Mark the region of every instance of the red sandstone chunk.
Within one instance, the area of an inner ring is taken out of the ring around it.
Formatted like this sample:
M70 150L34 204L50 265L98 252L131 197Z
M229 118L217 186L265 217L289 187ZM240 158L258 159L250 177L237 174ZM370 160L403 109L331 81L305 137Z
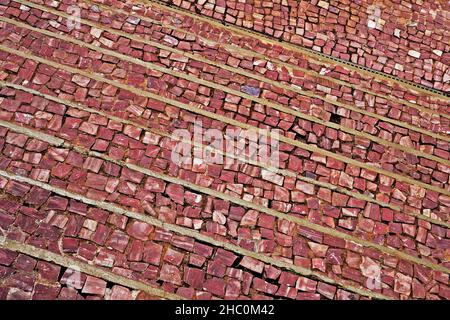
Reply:
M349 189L353 188L353 184L354 180L351 176L344 172L341 172L339 180L339 185L340 185L344 187L351 188Z
M107 246L115 249L121 252L125 252L124 251L127 246L129 241L129 237L126 234L119 230L115 230L110 237L106 243Z
M411 291L411 286L412 278L403 274L399 272L398 271L395 275L394 290L395 292L406 295L410 295Z
M101 175L89 173L88 172L85 185L88 187L89 187L102 191L104 190L106 185L108 181L108 178L102 175Z
M84 122L80 125L79 130L81 131L91 135L96 135L96 134L98 130L98 126L94 124L86 122Z
M163 281L172 283L176 285L181 285L182 281L180 272L178 268L172 265L166 264L164 264L161 269L159 279Z
M173 236L171 243L176 247L183 249L190 252L193 250L195 241L194 239L186 236Z
M296 186L297 189L305 193L306 194L313 195L314 193L315 186L312 184L307 183L302 181L297 181Z
M244 267L253 271L261 274L264 268L264 263L253 258L246 256L241 260L242 261L238 264Z
M337 287L324 283L319 283L317 287L317 292L318 292L323 295L329 299L333 299L337 289L335 288Z
M268 229L272 229L274 225L275 221L275 217L273 216L261 213L259 216L258 222L258 226L260 226Z
M68 199L60 197L52 197L48 199L47 207L48 209L59 210L64 211L62 210L66 210L68 203Z
M124 129L124 134L134 139L139 140L142 130L142 129L130 125L126 125Z
M143 261L147 262L154 265L159 266L162 252L162 246L158 244L151 242L147 242L145 245L144 250L144 254Z
M272 284L269 283L259 278L254 278L252 284L254 289L255 289L258 291L264 292L270 294L274 294L277 292L278 288L276 285Z
M226 298L235 299L241 294L241 282L235 279L229 279L227 282L226 290L225 295Z
M184 189L181 185L173 184L169 184L166 189L166 192L173 201L179 204L183 204L184 202Z
M207 272L208 274L222 278L225 275L226 271L226 267L221 260L213 260L208 263Z
M202 290L205 276L204 270L203 272L201 269L185 267L184 272L184 281L195 289L197 289Z
M11 265L11 264L16 258L18 254L16 252L0 248L0 264L7 266Z
M85 87L89 84L90 80L90 79L81 75L77 74L76 74L72 77L72 81L82 87Z
M43 85L47 83L50 79L50 77L46 75L41 73L37 73L34 78L32 82L39 85Z
M145 184L144 189L153 192L164 192L166 185L164 181L163 180L151 177L148 177Z
M143 241L148 240L148 237L152 230L154 230L152 226L146 223L138 221L134 221L130 222L127 229L127 233L131 236Z
M52 176L59 177L57 178L63 179L68 176L72 168L70 165L62 163L58 163L57 165L53 167L51 172Z
M50 196L51 192L46 190L34 187L33 187L30 193L29 192L25 199L26 203L41 205L46 201L49 196Z
M227 266L231 266L237 258L237 256L231 252L223 249L219 248L216 253L215 258L220 261L221 261Z
M241 221L241 225L244 226L255 226L258 220L259 214L257 211L253 210L249 210L243 217Z
M6 141L7 143L15 145L19 147L24 147L26 142L28 139L29 138L25 135L12 132L8 132L8 133L6 137Z
M91 276L87 276L86 281L82 290L83 293L103 296L105 294L106 286L106 281Z
M127 288L123 287L119 285L114 285L112 288L110 299L113 300L132 300L132 296L130 290Z
M261 171L262 177L263 179L271 182L276 184L280 186L283 184L284 177L273 172L263 169Z
M199 243L196 242L194 245L194 252L205 257L210 257L213 251L213 248L209 246Z
M312 242L308 242L309 247L310 247L313 252L315 257L325 257L326 253L328 249L328 246Z
M39 261L37 265L37 268L40 275L43 279L46 279L50 281L57 281L59 276L60 271L61 267L43 261Z
M207 291L212 293L214 295L221 297L223 297L225 293L225 288L226 284L224 280L219 278L214 277L205 281L203 285L203 289Z
M166 251L164 258L164 261L168 262L174 265L181 265L182 262L184 257L184 254L170 248Z
M97 173L99 172L100 168L103 163L103 160L97 158L89 157L84 161L83 168L94 172Z
M296 288L299 290L309 292L315 292L316 290L317 285L317 281L312 280L308 278L300 276L297 280L296 284Z

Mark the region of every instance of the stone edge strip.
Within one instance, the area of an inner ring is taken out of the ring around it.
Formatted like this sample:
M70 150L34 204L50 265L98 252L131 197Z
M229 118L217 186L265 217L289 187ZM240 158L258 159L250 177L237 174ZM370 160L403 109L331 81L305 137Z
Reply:
M275 86L287 91L291 91L304 96L321 100L327 103L369 116L379 120L391 123L398 126L430 136L436 139L450 142L450 137L433 132L404 122L399 120L393 119L347 104L312 93L308 90L304 90L294 85L288 86L256 74L251 73L239 68L232 67L209 60L199 55L189 53L137 36L118 30L110 28L98 23L80 18L80 23L127 38L131 40L143 43L165 50L205 63ZM341 130L353 135L358 135L366 139L394 148L436 161L450 166L450 160L446 160L426 153L405 147L360 131L339 125L329 121L325 121L307 114L302 113L294 109L277 104L260 98L256 98L262 101L255 101L254 97L248 95L236 90L227 89L230 93L262 104L288 114L333 128L337 130ZM33 28L21 22L2 17L2 20L11 24L32 30L36 32L40 32L52 37L57 37L64 41L75 43L81 46L87 47L93 50L100 51L96 48L107 51L109 55L115 56L117 53L113 51L88 44L69 36L61 35L45 30ZM23 5L59 16L68 19L70 16L64 12L43 6L24 0L12 0ZM143 62L137 59L133 58L128 62L137 63L145 67L161 68L162 67L148 62ZM180 77L180 73L175 75L176 72L166 68L169 71L159 70L159 71ZM198 82L198 80L205 81L199 78L190 76L189 81ZM439 115L450 119L450 115L440 114ZM215 88L215 83L213 86L202 83L203 85ZM220 90L227 91L221 86ZM430 108L423 111L430 112ZM93 3L87 0L86 3ZM124 59L118 56L115 58ZM111 7L109 10L114 11Z
M197 19L204 21L215 26L215 27L229 30L230 32L252 37L271 44L280 45L294 51L302 53L318 61L324 61L340 65L359 72L370 75L375 78L377 77L409 88L430 95L449 99L450 93L446 93L442 91L396 77L383 72L378 71L347 61L340 59L297 45L292 44L282 40L278 40L274 38L258 32L234 25L224 21L219 22L213 18L197 15L187 10L155 0L149 0L150 6L158 7ZM136 0L143 4L145 3L140 0Z
M127 278L106 270L88 264L64 255L59 255L53 252L2 237L0 237L0 248L11 250L17 252L39 259L54 263L67 268L76 267L78 268L80 272L133 289L143 291L151 295L160 297L164 299L175 300L185 300L185 298L176 294L170 293L138 281Z
M150 224L157 227L186 236L193 238L199 241L205 242L217 247L232 251L240 255L248 256L268 264L276 266L296 273L307 277L311 277L330 284L335 285L343 289L368 297L385 300L391 298L387 296L360 288L342 283L306 268L301 267L268 257L262 254L247 250L233 244L221 241L202 234L196 231L175 225L163 222L153 217L133 212L107 202L93 200L77 194L25 177L16 175L6 171L0 170L0 176L9 179L39 187L52 192L61 196L77 200L89 205L95 206L102 209Z
M373 141L382 145L434 161L450 167L450 160L449 160L395 143L361 131L347 127L328 121L324 121L315 117L267 100L263 98L255 97L237 90L231 89L226 86L218 84L187 74L167 68L113 51L92 44L86 43L75 38L38 28L33 27L27 24L8 18L0 17L0 21L36 32L84 47L116 58L125 61L132 63L167 74L193 82L237 96L249 100L290 115L313 122L356 136ZM450 142L450 137L444 136L440 134L393 119L378 115L369 115L379 120L386 121L407 129L418 132L443 141ZM67 14L54 10L48 12L67 18ZM350 106L350 110L364 114L369 112ZM329 100L325 102L331 103L343 107L342 103ZM110 31L112 32L131 39L126 33ZM92 25L81 18L82 24ZM312 96L324 100L318 97ZM138 41L140 40L132 39Z
M23 52L0 44L0 50L28 59L55 67L68 72L81 75L100 82L106 83L133 93L137 95L153 99L179 108L233 125L245 129L252 130L256 132L261 132L273 137L271 133L266 130L255 127L218 114L214 113L163 97L138 88L133 87L116 81L105 78L96 73L89 72L68 66ZM450 190L445 189L406 177L375 166L370 164L361 162L311 145L280 135L277 140L288 144L314 153L315 152L324 156L328 156L337 160L371 171L393 178L399 181L418 186L450 197Z
M207 149L229 157L233 158L242 162L251 164L284 176L293 177L302 181L322 187L365 201L377 204L391 209L417 218L435 224L450 228L450 223L431 218L423 214L411 212L403 212L401 207L380 201L376 199L358 192L352 192L344 188L326 182L322 182L314 179L302 176L292 171L284 169L280 169L263 163L237 156L233 154L226 153L221 150L193 141L193 145L197 147ZM12 88L33 94L44 98L48 100L91 113L94 113L105 117L111 120L137 127L148 132L182 142L191 143L191 141L180 139L160 130L152 129L138 123L113 116L104 112L87 107L74 102L51 96L29 88L0 80L0 87L7 87Z
M450 269L446 267L418 257L410 255L394 248L388 247L362 239L347 233L313 223L308 220L288 215L266 207L211 189L197 185L187 181L150 170L121 160L117 160L98 152L87 150L83 147L75 146L64 140L41 132L0 120L0 125L16 132L41 140L58 147L63 147L83 155L99 158L141 173L145 175L183 186L195 191L231 202L244 207L268 214L269 215L292 222L300 226L306 227L321 233L336 237L359 245L373 248L381 252L428 267L433 270L439 271L450 274ZM25 179L33 180L28 178Z
M106 6L102 4L95 2L95 0L83 0L85 4L95 5L105 11L109 11L130 16L135 16L145 21L188 35L194 36L200 39L207 44L215 44L232 52L253 57L266 60L283 66L292 73L293 70L298 70L314 77L321 78L334 83L352 88L372 95L416 109L420 111L437 115L450 119L450 114L445 114L433 109L428 108L393 96L388 96L381 93L375 93L364 87L325 75L320 74L313 70L304 69L299 66L293 65L275 58L271 58L259 53L243 48L232 45L217 42L175 26L165 25L161 22L140 14L132 10L129 12L125 10ZM12 0L18 2L26 0Z

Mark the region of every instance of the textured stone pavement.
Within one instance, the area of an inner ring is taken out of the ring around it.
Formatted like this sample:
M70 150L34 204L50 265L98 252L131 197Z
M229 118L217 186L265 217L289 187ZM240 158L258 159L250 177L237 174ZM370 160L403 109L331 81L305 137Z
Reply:
M282 2L178 1L173 2L0 0L0 299L450 299L449 275L450 269L450 126L448 53L448 8L440 0L421 4L360 3L343 1ZM179 166L170 158L180 139L172 134L180 128L194 136L200 122L204 133L211 129L223 134L251 129L267 133L279 143L278 161L270 164L246 157L253 144L241 136L238 155L219 150L215 152L233 157L233 162L213 163L198 158Z

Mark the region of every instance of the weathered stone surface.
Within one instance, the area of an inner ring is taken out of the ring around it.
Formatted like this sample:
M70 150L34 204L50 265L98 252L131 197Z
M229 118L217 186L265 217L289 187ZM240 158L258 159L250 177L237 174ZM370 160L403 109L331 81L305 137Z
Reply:
M446 135L448 106L443 100L336 61L320 61L279 43L263 42L249 35L212 31L210 23L161 9L155 11L142 8L142 14L162 22L163 28L150 28L140 14L115 13L115 5L107 12L94 7L82 7L82 16L112 25L111 33L85 25L77 31L77 39L93 45L93 49L36 32L32 41L18 28L8 28L8 46L104 77L108 82L61 70L55 64L37 63L1 52L0 79L47 93L47 98L9 85L0 91L0 119L22 129L0 128L0 170L69 192L52 192L18 179L0 178L0 232L17 241L88 262L91 266L108 270L129 279L157 285L163 290L191 299L361 299L347 285L401 299L449 299L448 275L436 272L418 262L392 252L392 248L438 265L447 263L448 230L436 221L446 221L450 203L444 193L450 172L443 161L450 159L449 144L427 133ZM448 91L444 37L441 31L441 6L433 4L437 18L427 19L427 24L417 24L399 4L389 3L393 10L376 18L377 9L363 3L348 16L348 3L321 1L303 4L270 2L248 6L232 1L224 3L196 3L198 13L248 28L331 56L443 91ZM16 256L0 251L0 281L7 290L0 289L0 298L48 299L67 298L108 299L153 298L133 290L67 269L59 280L60 267L21 254ZM173 162L172 154L179 142L172 134L175 129L186 129L190 136L201 121L203 131L213 129L215 138L223 136L240 158L248 152L264 153L253 141L231 146L235 127L254 127L280 133L279 159L270 164L245 160L210 163L197 154L184 164ZM68 35L66 26L40 10L4 4L2 15ZM301 276L290 264L327 275L332 281L323 281L317 276ZM168 23L187 26L190 34L182 34L163 26ZM342 233L383 246L377 249L343 237ZM439 193L395 176L400 175L443 190ZM55 145L41 140L45 133L65 141ZM165 99L159 102L132 88L144 89ZM99 203L120 207L120 213L96 208ZM390 172L387 176L361 167L362 163ZM172 5L192 9L192 1L176 1ZM256 256L245 256L229 244L254 252ZM428 18L429 2L416 5ZM51 3L52 7L65 12L66 3ZM144 38L162 44L156 48L140 40ZM76 103L55 103L50 96ZM320 29L317 25L333 28L333 33ZM115 50L112 57L99 48ZM309 144L304 148L288 141ZM158 65L157 70L142 61ZM172 47L189 54L173 52ZM165 179L152 178L160 173ZM433 37L427 31L433 25Z
M86 294L90 294L102 296L105 294L106 286L106 281L91 276L87 276L85 283L83 287L82 292Z

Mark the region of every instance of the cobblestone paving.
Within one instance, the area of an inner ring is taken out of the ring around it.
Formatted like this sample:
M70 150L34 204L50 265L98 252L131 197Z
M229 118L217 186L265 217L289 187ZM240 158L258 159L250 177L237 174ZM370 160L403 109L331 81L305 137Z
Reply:
M76 1L0 0L0 299L344 299L450 299L449 275L450 271L450 142L448 5L442 2L256 1L145 1L92 0ZM200 135L203 139L192 144L201 151L182 164L173 160L182 141ZM264 149L247 132L262 134L277 148L271 161L263 161ZM225 159L214 161L204 157L207 151ZM212 137L223 139L221 145L212 144Z

